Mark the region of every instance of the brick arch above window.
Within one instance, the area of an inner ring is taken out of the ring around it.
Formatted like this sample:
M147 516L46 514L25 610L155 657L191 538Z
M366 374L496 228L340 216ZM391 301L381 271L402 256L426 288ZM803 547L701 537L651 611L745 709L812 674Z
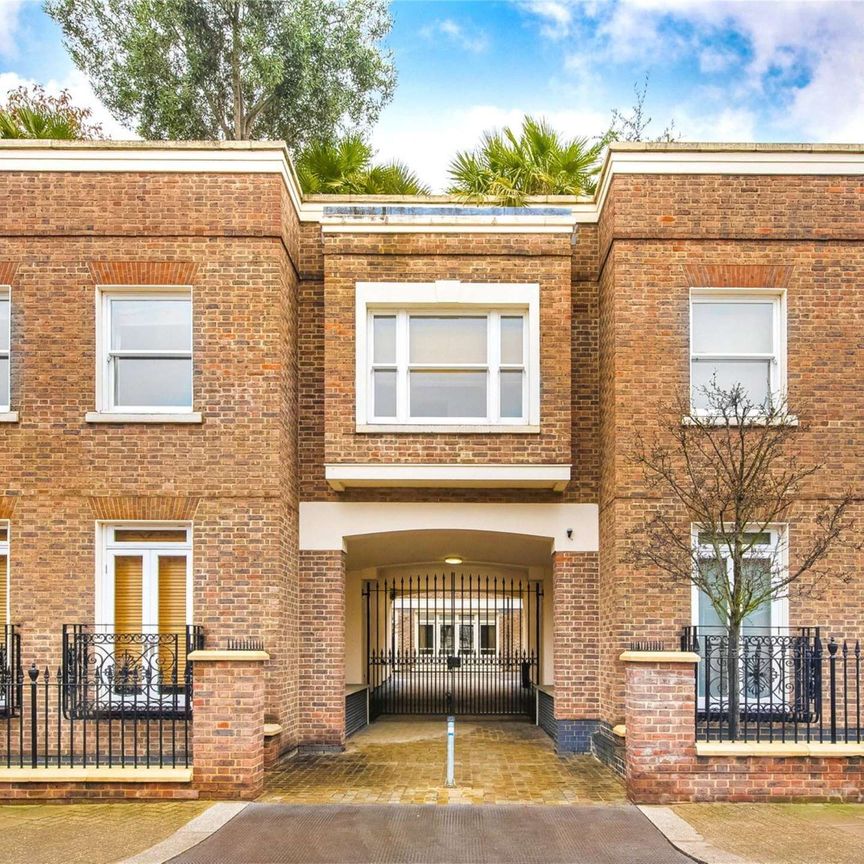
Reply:
M193 262L165 261L91 261L88 266L95 282L100 285L190 285L194 283L197 273L198 265Z
M154 496L91 496L88 500L95 519L116 521L129 520L152 521L187 521L193 519L199 502L198 497Z
M18 266L17 262L0 261L0 285L12 285Z
M785 289L790 281L793 267L783 265L714 264L689 263L683 266L689 286L720 288L768 288Z

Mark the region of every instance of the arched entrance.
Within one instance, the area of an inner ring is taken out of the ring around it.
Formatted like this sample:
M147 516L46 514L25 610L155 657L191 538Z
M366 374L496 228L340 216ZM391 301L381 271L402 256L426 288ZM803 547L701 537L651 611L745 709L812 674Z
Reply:
M369 720L388 715L516 716L534 720L536 713L536 687L552 676L551 631L544 640L547 618L551 626L551 539L536 536L472 530L433 530L380 533L346 538L346 672L367 689Z

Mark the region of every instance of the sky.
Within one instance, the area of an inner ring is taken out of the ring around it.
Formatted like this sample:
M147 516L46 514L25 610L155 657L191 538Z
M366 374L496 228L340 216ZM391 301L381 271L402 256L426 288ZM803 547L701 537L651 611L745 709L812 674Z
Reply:
M645 134L658 136L672 120L683 141L864 142L864 2L818 2L678 0L472 0L466 2L399 0L390 4L394 22L388 42L399 75L395 98L385 109L371 137L380 159L397 158L407 163L437 192L447 187L447 167L456 150L473 148L484 129L518 124L525 113L545 116L564 135L590 137L600 135L608 128L613 107L627 112L634 102L634 85L649 77L646 110L652 121ZM42 11L38 0L0 0L0 96L19 83L37 82L54 91L68 87L76 103L90 107L111 138L135 137L112 119L66 54L59 29Z

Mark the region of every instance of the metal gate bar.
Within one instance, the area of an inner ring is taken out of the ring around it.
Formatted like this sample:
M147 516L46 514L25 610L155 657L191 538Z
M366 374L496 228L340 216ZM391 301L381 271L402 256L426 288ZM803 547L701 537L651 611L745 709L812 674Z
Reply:
M539 681L542 584L521 579L449 573L368 582L364 584L367 679L370 689L370 718L390 714L532 715L534 708L534 689Z

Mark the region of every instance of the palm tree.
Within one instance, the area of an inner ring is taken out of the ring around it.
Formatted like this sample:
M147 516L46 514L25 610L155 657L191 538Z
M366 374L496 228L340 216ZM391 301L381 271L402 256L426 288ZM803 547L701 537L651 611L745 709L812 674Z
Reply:
M101 126L90 122L91 113L89 109L75 107L67 90L62 91L59 96L49 96L42 87L35 85L31 88L21 87L8 91L5 104L0 107L0 139L56 139L71 140L103 137Z
M480 144L475 150L458 152L450 165L449 172L453 182L449 191L467 202L483 202L491 199L504 206L523 206L528 195L581 195L593 193L600 166L600 156L607 143L605 138L593 144L586 138L562 139L546 120L525 115L518 133L509 128L484 133Z
M303 191L309 194L376 194L399 195L428 195L430 191L408 167L397 161L376 165L372 164L373 150L359 134L351 133L335 141L323 141L311 145L301 152L296 161L296 170Z

